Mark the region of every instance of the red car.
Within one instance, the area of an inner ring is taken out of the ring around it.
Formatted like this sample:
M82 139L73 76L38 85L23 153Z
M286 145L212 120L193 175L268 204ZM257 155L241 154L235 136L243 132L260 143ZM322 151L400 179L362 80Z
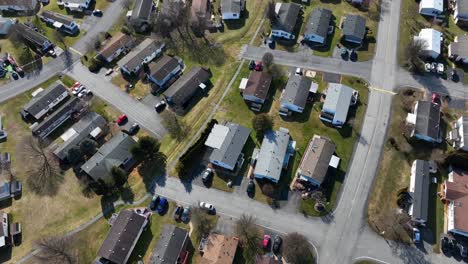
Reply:
M120 125L124 124L127 120L127 116L124 114L122 114L116 121L117 124Z
M72 89L80 86L81 85L80 82L75 82L71 88L72 88Z
M264 249L267 249L269 245L271 237L270 235L265 234L263 238L262 245Z
M440 96L438 93L432 93L432 103L436 104L440 106L441 105L441 101Z
M259 60L255 66L255 71L262 71L263 68L261 60L260 62Z

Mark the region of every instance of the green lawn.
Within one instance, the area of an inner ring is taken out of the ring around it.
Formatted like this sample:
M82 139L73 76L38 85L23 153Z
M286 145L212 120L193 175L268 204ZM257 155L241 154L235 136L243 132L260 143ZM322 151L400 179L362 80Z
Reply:
M281 127L288 128L292 137L297 143L297 151L290 163L289 170L282 177L279 184L280 188L288 188L300 161L308 142L314 134L329 136L337 146L337 153L341 160L338 177L332 178L330 182L330 193L327 194L329 208L333 207L335 198L343 180L341 177L347 169L349 161L357 135L360 130L368 93L367 88L361 80L351 77L344 77L342 82L358 90L360 95L359 104L357 112L349 115L353 116L350 121L353 125L340 129L329 127L319 120L319 114L321 110L320 103L316 102L312 105L308 104L303 114L297 114L285 119L279 116L278 112L279 108L279 100L281 92L286 81L285 73L285 69L281 67L281 77L275 80L270 90L272 100L265 104L263 111L268 113L273 117L275 130ZM254 112L250 110L239 93L238 87L242 78L248 78L249 71L246 65L242 70L222 104L220 109L214 117L218 120L227 120L241 124L252 129L251 119L255 116ZM320 91L324 89L326 85L321 79L321 74L317 74L315 81L319 83ZM262 201L269 200L261 196L261 192L257 189L255 199ZM260 143L256 138L255 131L252 130L252 136L256 145L260 147ZM306 214L313 214L310 210L306 210Z

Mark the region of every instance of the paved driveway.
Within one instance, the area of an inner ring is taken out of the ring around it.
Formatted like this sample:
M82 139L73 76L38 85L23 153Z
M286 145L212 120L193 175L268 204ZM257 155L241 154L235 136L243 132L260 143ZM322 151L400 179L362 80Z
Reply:
M94 95L98 96L110 104L136 122L142 127L159 138L162 138L166 131L162 124L162 119L156 112L153 107L150 107L134 99L110 82L103 79L98 75L92 73L84 66L80 63L77 63L73 68L65 73L84 85L88 88L93 91Z

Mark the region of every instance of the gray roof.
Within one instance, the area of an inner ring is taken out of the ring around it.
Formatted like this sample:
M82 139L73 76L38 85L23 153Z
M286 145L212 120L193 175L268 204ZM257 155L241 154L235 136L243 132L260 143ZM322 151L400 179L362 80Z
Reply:
M45 11L41 13L41 16L48 19L59 22L63 24L68 25L72 24L74 21L72 18L58 13L50 11Z
M119 67L126 67L129 71L133 71L144 62L145 58L151 55L158 50L164 48L164 43L158 42L154 40L148 38L143 41L137 46L129 53L118 62Z
M33 45L41 48L42 50L42 45L46 42L50 42L50 40L45 36L21 23L16 23L13 28L20 34L22 38L28 42Z
M137 19L148 20L151 13L153 4L153 0L136 0L135 3L134 8L132 11L131 19Z
M0 34L8 34L10 30L13 25L13 20L9 18L5 18L0 16Z
M332 11L328 9L322 8L315 8L310 15L305 28L304 35L317 35L326 38L328 33L328 28L331 22L332 16Z
M221 8L222 12L239 13L241 12L241 1L243 0L221 0Z
M156 61L149 64L150 73L151 77L155 79L160 81L162 80L177 67L179 66L179 61L173 57L168 56L164 54L161 58Z
M87 173L91 177L95 180L102 179L105 181L110 174L112 167L116 166L120 166L133 158L130 152L130 148L137 143L132 137L125 133L120 132L111 139L98 149L98 150L86 163L81 166L81 169Z
M343 30L343 34L347 36L353 36L362 40L364 38L366 31L366 18L363 17L358 15L347 15L344 21Z
M310 87L312 83L311 79L303 76L297 75L292 75L289 79L286 85L285 90L282 96L281 104L293 104L300 107L304 108L308 97Z
M234 168L239 157L246 142L249 137L250 133L250 129L234 123L229 123L225 125L230 129L219 149L214 149L210 157L210 160L216 160L229 165Z
M150 264L171 263L177 263L178 258L182 250L184 250L187 244L188 236L188 232L185 230L170 224L163 225L159 238L151 256L149 262Z
M34 116L36 115L44 109L53 101L62 94L67 91L66 87L59 81L54 82L54 83L31 99L23 108L25 111Z
M467 14L468 12L468 1L464 0L458 0L456 1L458 13L461 14Z
M319 183L322 183L326 176L329 166L330 161L335 151L336 147L334 143L329 139L325 137L320 137L314 135L314 136L308 145L304 155L303 156L299 168L300 174L311 178L315 180Z
M468 116L463 116L462 122L463 128L463 137L466 143L466 140L468 140Z
M25 10L34 10L37 6L38 5L38 1L36 0L0 0L0 6L20 6Z
M130 255L134 245L141 235L140 231L146 223L146 217L137 213L134 210L126 209L121 211L112 225L97 255L118 264L124 264L128 255Z
M351 102L351 99L355 90L350 87L340 83L329 83L324 104L323 105L322 112L333 114L337 120L347 121L346 120Z
M76 123L70 129L74 130L74 135L72 136L55 150L54 153L59 159L64 160L67 156L69 151L72 147L77 146L85 139L86 139L93 130L97 128L102 128L107 125L107 121L100 115L94 112L90 112L84 116Z
M265 133L255 167L254 174L262 175L267 176L276 180L279 181L283 167L284 162L287 154L290 137L288 131L280 128L279 130L275 131L271 130Z
M82 108L81 101L78 97L74 97L66 102L50 115L46 117L43 121L33 128L32 132L33 134L42 138L45 138L59 127L66 121L75 113Z
M415 129L414 133L417 134L427 136L434 139L439 139L440 121L440 106L429 101L418 101L418 105L416 115L416 120Z
M430 179L429 170L429 162L422 160L415 160L416 164L415 179L414 191L412 194L412 217L416 219L420 219L426 221L428 220L428 212L429 190Z
M281 3L280 7L277 13L277 17L276 22L272 25L272 29L275 30L282 30L286 32L293 32L301 9L301 6L297 4L293 3Z
M457 42L452 42L450 45L451 54L454 55L456 55L464 58L468 58L468 35L460 35L458 36L457 37Z
M164 92L164 96L168 99L169 103L173 105L183 106L190 100L195 93L200 88L199 85L203 83L206 84L209 80L211 76L211 72L208 70L199 66L191 68L188 72L184 73L177 81L170 86L168 90Z
M7 199L9 199L11 197L10 190L10 183L4 181L0 181L0 201ZM0 229L1 231L1 227Z

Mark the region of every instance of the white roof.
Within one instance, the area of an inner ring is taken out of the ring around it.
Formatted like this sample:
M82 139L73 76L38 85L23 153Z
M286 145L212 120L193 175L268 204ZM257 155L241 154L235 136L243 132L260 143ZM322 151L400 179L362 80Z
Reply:
M239 86L240 89L243 90L245 89L248 82L248 78L242 78L242 79Z
M32 94L32 98L33 97L37 96L40 92L44 91L44 89L40 87L40 88L37 89L33 92L32 92L31 96Z
M221 125L215 124L208 137L205 143L205 145L210 147L212 148L219 149L222 145L226 137L229 132L229 128L225 126Z
M309 92L316 93L318 90L318 83L312 82L310 86Z
M96 127L95 129L91 131L90 136L94 138L96 138L101 134L102 130L100 127Z
M53 23L53 26L57 28L61 28L63 25L63 23L56 21Z
M441 52L441 47L442 33L438 31L431 28L425 28L420 31L418 38L426 41L427 45L424 50L434 51L438 54L442 53Z
M329 167L330 166L334 168L337 169L340 161L340 158L334 155L332 155L332 157L329 163Z
M323 106L323 110L330 113L334 113L334 119L337 120L345 121L347 117L348 112L351 102L352 95L355 90L345 85L338 83L329 83L328 87L325 101Z
M438 10L441 12L443 12L443 0L421 0L420 4L420 8L430 8Z
M66 141L72 137L76 134L78 133L72 128L69 129L59 137L64 141Z

